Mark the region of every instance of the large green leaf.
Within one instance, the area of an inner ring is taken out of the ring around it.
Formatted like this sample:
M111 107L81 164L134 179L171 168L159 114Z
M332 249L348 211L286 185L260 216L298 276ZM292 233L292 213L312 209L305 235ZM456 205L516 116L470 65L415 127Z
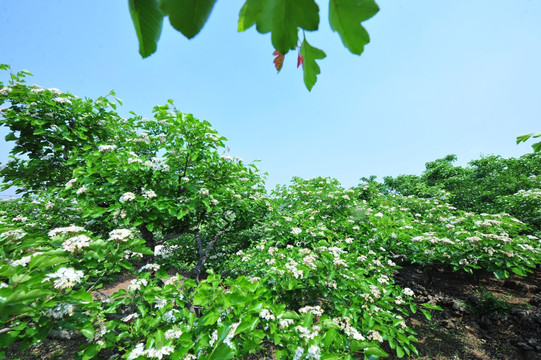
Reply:
M316 62L317 59L322 59L326 57L326 54L321 50L317 48L313 47L304 39L300 49L300 54L304 60L303 68L304 74L304 82L309 91L311 90L317 80L317 76L320 72L320 68Z
M169 20L172 26L179 31L185 36L190 39L196 36L200 31L206 22L212 10L216 0L161 0L160 5L163 12L164 13L169 16Z
M372 17L380 10L374 0L329 0L329 19L331 28L339 33L343 43L352 53L360 55L364 49L364 45L370 41L368 33L360 23Z
M284 55L290 50L296 48L298 41L298 28L310 31L317 30L319 25L319 9L314 0L247 0L243 6L239 15L238 30L243 31L256 24L256 28L258 32L263 33L271 32L271 37L274 48Z
M157 47L157 43L160 38L164 16L160 9L158 0L129 0L129 6L130 12L135 28L139 43L139 52L143 58L148 57L156 51Z

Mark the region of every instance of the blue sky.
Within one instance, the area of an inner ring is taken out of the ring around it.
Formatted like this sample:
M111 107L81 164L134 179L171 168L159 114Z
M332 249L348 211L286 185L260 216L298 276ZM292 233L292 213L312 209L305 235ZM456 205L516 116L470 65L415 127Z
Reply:
M296 68L296 54L288 55L280 75L274 70L270 34L261 35L252 28L242 34L236 31L241 0L220 0L199 36L189 41L165 23L157 53L146 59L141 59L126 1L12 0L0 2L0 63L8 63L14 71L26 69L35 73L32 82L47 87L55 87L82 97L98 97L113 89L124 102L121 114L131 111L149 117L152 108L172 98L180 110L210 122L228 141L232 154L249 160L260 159L259 168L268 173L268 188L288 182L292 176L311 177L320 175L336 177L345 186L357 185L360 177L421 173L425 163L452 153L457 154L460 164L490 154L516 157L532 151L529 144L515 145L515 138L519 134L541 130L541 2L530 0L443 1L425 0L379 0L380 12L365 24L372 38L361 57L350 54L328 26L326 1L319 1L321 21L319 32L307 33L308 42L326 51L328 57L320 62L321 74L311 93L306 90L302 81L302 71ZM3 140L6 130L0 130L0 162L6 161L10 146ZM2 73L0 79L6 82L8 73Z

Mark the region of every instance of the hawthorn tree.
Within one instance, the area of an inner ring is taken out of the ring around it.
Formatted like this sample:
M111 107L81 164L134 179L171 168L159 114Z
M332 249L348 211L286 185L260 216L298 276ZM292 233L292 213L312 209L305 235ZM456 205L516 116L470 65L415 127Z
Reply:
M286 54L291 50L298 50L297 68L302 64L304 75L304 83L310 91L317 80L320 69L316 61L327 57L323 50L309 44L305 31L317 31L320 23L319 7L315 0L246 0L239 13L238 32L245 31L255 25L257 31L262 34L271 33L272 44L275 50L275 67L280 71ZM156 51L163 24L163 20L166 15L171 25L189 39L195 37L201 30L208 19L217 0L129 0L129 8L139 43L139 52L144 59ZM359 55L364 51L364 47L370 40L369 35L361 23L371 18L378 12L379 8L374 0L329 0L329 23L332 30L338 33L345 47L354 54ZM298 35L302 32L302 38Z

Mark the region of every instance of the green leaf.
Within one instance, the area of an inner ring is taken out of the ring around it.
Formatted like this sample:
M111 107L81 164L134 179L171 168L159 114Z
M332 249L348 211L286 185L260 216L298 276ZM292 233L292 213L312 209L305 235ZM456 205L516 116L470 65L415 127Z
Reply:
M519 142L524 142L528 140L533 134L529 133L531 134L524 134L517 136L516 141L517 144L521 143Z
M161 12L158 0L129 0L129 8L132 20L135 28L139 43L139 52L144 59L155 52L157 48L157 43L160 37L163 23L163 13Z
M338 32L344 45L353 53L359 55L363 52L365 44L369 43L369 36L367 32L360 23L372 17L380 10L374 0L330 0L329 5L329 19L332 30Z
M38 289L34 289L27 292L21 291L16 291L9 296L6 300L4 304L4 305L8 305L17 303L21 303L25 301L32 300L42 297L43 297L48 294L49 294L49 292L44 290Z
M84 360L86 360L94 358L99 352L101 348L99 345L95 344L91 344L88 348L85 349L82 358Z
M81 333L87 338L93 338L95 331L95 330L91 323L86 323L80 330Z
M34 269L43 268L64 263L70 262L70 259L63 257L58 256L54 256L43 254L45 255L33 257L30 262L29 265L29 269Z
M221 344L217 349L210 354L209 358L226 360L231 359L234 357L234 350L232 349L228 346L224 344Z
M364 351L366 355L369 355L381 357L387 357L388 355L385 351L378 347L370 347L366 349Z
M320 68L316 62L317 59L322 59L326 57L326 54L321 50L317 48L313 47L304 39L300 49L300 53L304 60L303 68L304 76L304 82L308 90L311 90L317 80L317 76L320 72Z
M298 28L304 29L310 31L317 30L319 25L319 8L314 0L247 0L241 9L239 16L238 30L243 31L256 24L256 28L258 32L263 33L271 32L271 37L274 48L284 55L291 49L296 49L298 41Z
M430 320L432 317L431 313L430 312L430 311L424 309L420 309L422 313L423 313L426 318L426 319Z
M169 20L172 26L186 36L189 40L198 34L206 22L212 10L216 0L161 0L160 3L161 8L164 13L169 16Z

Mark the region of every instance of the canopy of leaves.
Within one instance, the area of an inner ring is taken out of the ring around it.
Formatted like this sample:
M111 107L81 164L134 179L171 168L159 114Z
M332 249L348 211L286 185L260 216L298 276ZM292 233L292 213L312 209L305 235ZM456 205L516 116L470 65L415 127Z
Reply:
M308 52L311 60L303 65L305 87L311 90L317 79L320 70L315 60L325 58L324 52L307 44L306 39L299 45L299 31L315 31L319 29L319 7L314 0L246 0L239 13L238 32L244 31L255 25L259 34L271 33L271 41L275 51L284 56L291 50L296 50L300 45L300 53ZM193 38L200 32L210 15L216 0L129 0L130 11L139 43L139 51L142 57L147 57L156 51L164 16L168 16L171 25L189 39ZM360 55L369 41L369 35L361 23L372 17L380 10L374 0L329 0L329 20L331 29L338 32L345 47L355 54ZM317 54L313 49L318 50Z

